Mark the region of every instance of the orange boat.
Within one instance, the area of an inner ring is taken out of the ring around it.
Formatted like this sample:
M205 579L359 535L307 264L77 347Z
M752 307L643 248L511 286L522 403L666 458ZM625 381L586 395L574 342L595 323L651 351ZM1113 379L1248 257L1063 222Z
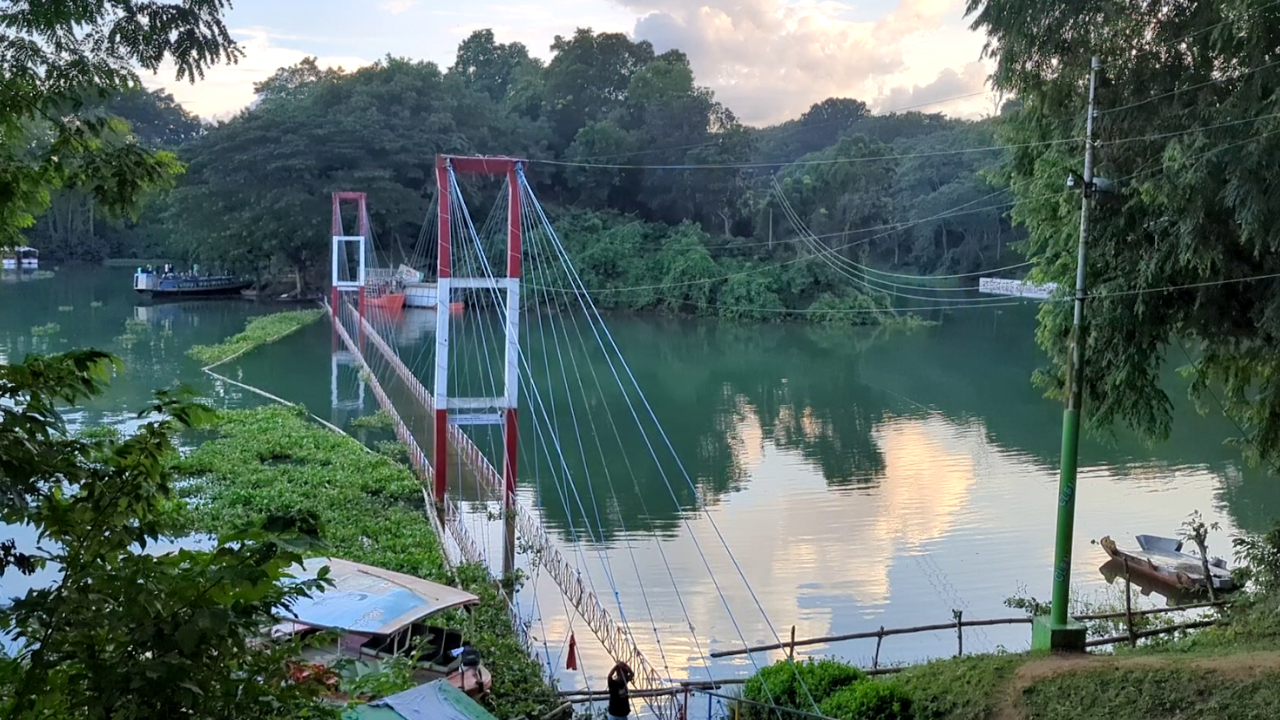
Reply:
M405 304L406 295L402 293L388 293L373 297L366 298L366 302L369 306L384 309L396 311L402 310Z

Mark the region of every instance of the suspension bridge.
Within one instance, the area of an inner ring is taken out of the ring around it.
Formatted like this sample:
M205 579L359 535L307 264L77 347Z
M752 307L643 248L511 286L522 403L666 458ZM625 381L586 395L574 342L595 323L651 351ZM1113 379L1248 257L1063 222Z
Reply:
M527 162L516 158L440 156L435 166L437 196L413 251L396 258L376 240L365 192L336 192L332 199L332 291L328 303L335 334L335 378L339 362L356 368L392 424L423 484L425 501L452 563L483 563L495 576L506 577L517 571L553 582L564 604L570 645L576 628L585 628L611 661L624 661L634 669L636 694L658 717L688 717L689 687L714 685L709 658L741 653L714 651L699 635L672 564L659 541L661 573L642 576L632 556L640 598L623 599L606 553L601 507L621 508L615 491L642 472L660 476L674 504L693 502L705 512L703 495L681 461L525 175ZM738 649L755 645L786 646L710 513L702 512L702 535L714 536L705 546L685 516L681 520L735 635L717 641ZM562 551L518 489L522 467L546 495L542 504L560 501L567 515L586 518L584 538L569 523L573 544ZM531 633L517 593L508 597L513 624L522 631L527 650L553 670L547 631ZM668 581L684 618L655 617L647 589ZM493 199L486 221L476 224L466 196ZM749 598L750 624L739 622L743 603L733 607L725 592L729 585ZM707 554L721 552L733 574L719 579ZM433 319L407 323L406 308L434 309ZM494 509L478 524L463 501ZM429 340L405 345L396 338L406 332ZM489 526L500 526L501 543L489 543ZM529 327L535 327L542 346L529 348ZM587 418L582 403L604 406ZM842 261L831 253L816 253L826 263ZM434 260L434 281L422 269ZM639 493L639 502L666 502ZM748 652L749 671L761 667ZM627 517L612 518L626 530ZM584 476L603 474L603 484Z

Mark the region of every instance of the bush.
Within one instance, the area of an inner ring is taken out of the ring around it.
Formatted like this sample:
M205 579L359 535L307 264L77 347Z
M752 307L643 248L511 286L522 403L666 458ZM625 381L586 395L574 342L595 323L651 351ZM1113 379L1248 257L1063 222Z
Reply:
M815 660L811 659L794 663L785 659L762 669L744 685L743 698L760 703L768 703L781 707L812 712L815 705L843 689L867 678L862 671L832 659ZM772 714L764 708L757 706L747 706L742 716L744 720L768 717Z
M892 683L869 680L847 686L828 697L820 703L820 710L823 715L841 720L910 720L914 717L910 695L901 687Z

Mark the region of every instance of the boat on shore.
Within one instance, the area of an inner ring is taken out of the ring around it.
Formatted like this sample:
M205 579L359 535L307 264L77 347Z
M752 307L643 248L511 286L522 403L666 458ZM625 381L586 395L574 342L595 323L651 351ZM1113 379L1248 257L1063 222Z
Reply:
M38 258L39 252L36 248L21 246L3 252L0 256L0 268L8 270L36 270L39 264Z
M251 281L226 273L208 275L199 273L199 266L194 266L191 272L174 272L172 265L166 265L154 272L151 267L139 267L134 274L133 286L136 291L146 297L157 299L174 299L196 297L240 296L241 291L251 286Z
M1139 550L1121 549L1109 535L1104 537L1098 542L1111 559L1122 564L1133 577L1182 591L1202 591L1209 582L1215 591L1228 592L1236 589L1236 584L1224 561L1214 557L1207 562L1210 576L1206 582L1203 562L1199 556L1184 552L1182 540L1149 535L1136 535Z
M461 630L429 624L428 619L454 609L469 610L480 602L475 594L404 574L335 558L314 558L306 560L302 570L291 573L298 579L312 579L327 565L333 585L296 600L269 633L272 640L303 639L322 640L308 643L299 659L311 674L331 677L338 683L376 671L380 664L397 656L415 659L413 677L420 684L440 679L473 698L487 694L493 682L489 670L483 666L478 652L467 644ZM323 641L322 633L337 633L336 641Z

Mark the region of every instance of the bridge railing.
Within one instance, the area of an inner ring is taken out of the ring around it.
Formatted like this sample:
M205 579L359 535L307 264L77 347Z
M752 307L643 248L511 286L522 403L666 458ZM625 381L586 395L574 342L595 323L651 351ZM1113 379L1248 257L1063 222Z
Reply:
M528 540L533 549L533 554L578 612L612 658L625 662L635 671L638 689L651 690L665 687L666 683L641 652L628 630L615 621L593 590L583 581L581 572L570 564L547 535L541 523L520 502L513 502L518 532ZM381 354L401 382L428 411L435 410L434 398L371 324L348 304L342 304L342 311ZM497 498L505 492L502 477L471 439L457 426L451 424L447 430L452 445L470 469ZM409 447L412 466L428 484L434 475L430 463L396 412L389 398L379 388L374 394L391 416L397 429L397 437ZM352 342L349 346L363 366L368 367L357 348ZM343 329L344 342L350 343L350 338ZM341 318L335 317L335 324L341 329ZM655 707L661 716L670 714Z

